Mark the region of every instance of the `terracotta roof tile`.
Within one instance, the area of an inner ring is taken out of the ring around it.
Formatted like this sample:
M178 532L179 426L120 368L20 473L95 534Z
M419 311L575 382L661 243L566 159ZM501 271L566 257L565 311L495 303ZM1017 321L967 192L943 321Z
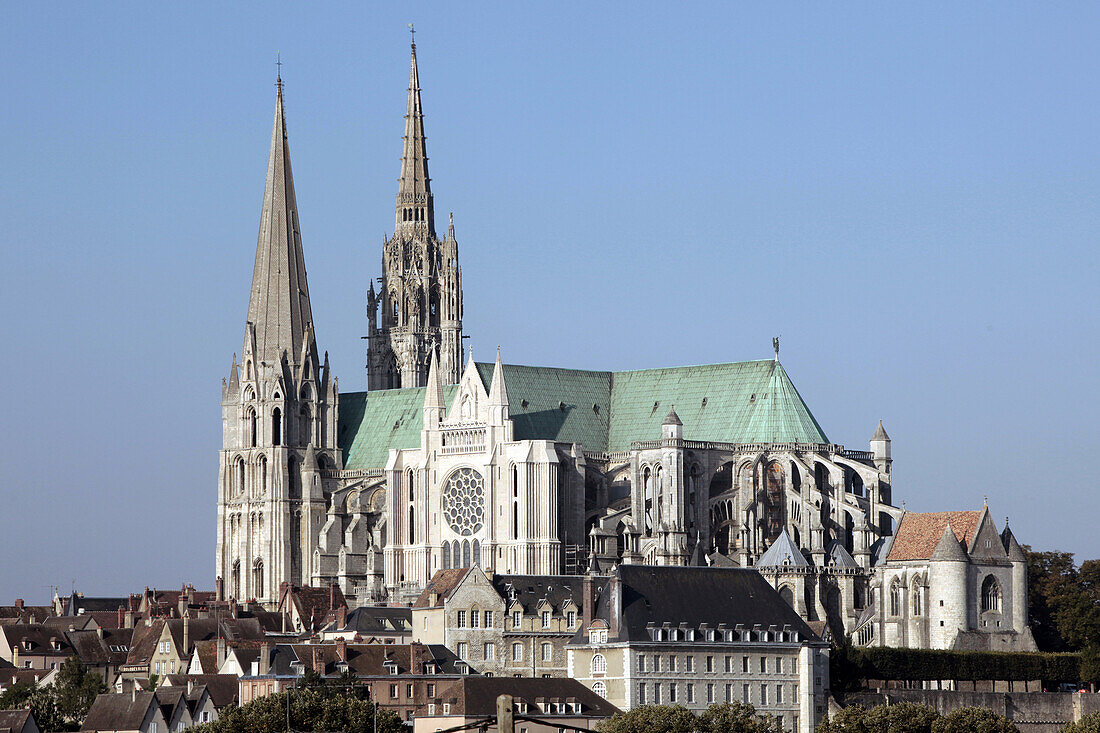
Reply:
M897 529L887 561L924 560L929 559L935 550L949 523L953 532L964 548L969 546L978 527L981 510L922 513L906 513Z
M431 608L430 599L432 593L437 594L438 599L435 607L442 606L443 602L470 570L469 568L456 568L437 571L433 576L412 607L417 608Z

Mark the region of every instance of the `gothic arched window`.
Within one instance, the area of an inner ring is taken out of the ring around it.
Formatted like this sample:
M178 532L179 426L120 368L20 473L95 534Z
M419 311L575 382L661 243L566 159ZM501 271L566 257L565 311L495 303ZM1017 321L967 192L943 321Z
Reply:
M467 568L471 566L471 546L469 540L464 540L462 544L462 558L463 562L461 567Z
M261 597L265 596L264 577L264 564L262 559L257 559L254 565L253 572L253 586L252 591L254 596Z
M257 479L256 492L258 495L262 495L266 492L267 478L267 457L262 455L257 458Z
M272 445L277 446L281 445L282 435L282 414L280 408L276 407L272 412Z
M648 466L643 469L642 483L643 488L645 527L647 533L651 532L653 527L653 489L651 481L651 474Z
M922 599L922 588L920 584L919 578L914 578L912 583L911 594L911 612L912 616L916 617L921 615L923 606Z
M233 489L233 493L238 494L243 493L246 487L245 480L245 463L243 457L238 457L235 462L235 479Z
M901 614L901 584L898 578L894 578L890 587L890 615L897 616Z
M249 447L256 447L257 443L257 418L255 410L253 408L249 408L247 415L247 420L249 432Z
M233 564L232 569L231 578L232 598L240 598L241 594L240 581L240 561L236 560Z
M988 575L983 582L981 590L981 608L982 612L1001 612L1002 596L1000 584L993 575Z
M472 556L471 560L472 566L480 566L481 562L481 550L479 541L475 539L472 544Z

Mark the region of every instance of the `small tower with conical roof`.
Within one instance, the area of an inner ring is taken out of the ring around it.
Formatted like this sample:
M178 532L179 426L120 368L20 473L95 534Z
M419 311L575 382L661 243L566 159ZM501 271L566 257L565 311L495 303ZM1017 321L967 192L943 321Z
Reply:
M434 219L434 199L431 191L415 42L412 49L400 175L395 210L394 234L384 241L379 293L375 293L372 281L367 297L368 333L368 388L372 390L426 386L431 353L438 352L440 378L444 384L458 383L462 366L462 303L461 276L452 213L445 240L437 237Z
M276 106L241 361L234 360L228 380L222 384L223 440L219 489L217 569L229 597L275 604L280 583L308 584L311 580L311 561L326 510L321 483L324 470L338 468L342 459L336 445L337 385L329 370L327 353L322 364L316 345L285 122L282 81L277 82Z
M878 424L870 440L870 447L875 465L879 471L888 475L890 474L892 464L891 451L891 440L884 428L881 419Z

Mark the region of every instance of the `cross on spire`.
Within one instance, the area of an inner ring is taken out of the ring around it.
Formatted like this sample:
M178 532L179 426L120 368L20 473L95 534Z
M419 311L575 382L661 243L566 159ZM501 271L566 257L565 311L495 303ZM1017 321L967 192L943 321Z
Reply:
M282 66L281 59L281 51L277 51L277 87L280 93L282 92L281 67Z
M415 30L414 25L411 21L408 25L408 28L410 32L412 45L415 46Z

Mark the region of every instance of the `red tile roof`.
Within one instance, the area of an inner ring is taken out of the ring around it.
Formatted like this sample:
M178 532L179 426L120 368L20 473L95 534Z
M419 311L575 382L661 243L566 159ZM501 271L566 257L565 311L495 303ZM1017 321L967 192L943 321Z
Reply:
M419 608L441 607L446 598L469 572L469 568L438 570L433 576L412 607ZM431 606L431 597L433 593L437 594L437 600L435 606Z
M964 549L968 549L977 529L982 512L978 511L957 511L922 513L906 512L897 530L887 561L925 560L931 557L944 533L948 523Z

